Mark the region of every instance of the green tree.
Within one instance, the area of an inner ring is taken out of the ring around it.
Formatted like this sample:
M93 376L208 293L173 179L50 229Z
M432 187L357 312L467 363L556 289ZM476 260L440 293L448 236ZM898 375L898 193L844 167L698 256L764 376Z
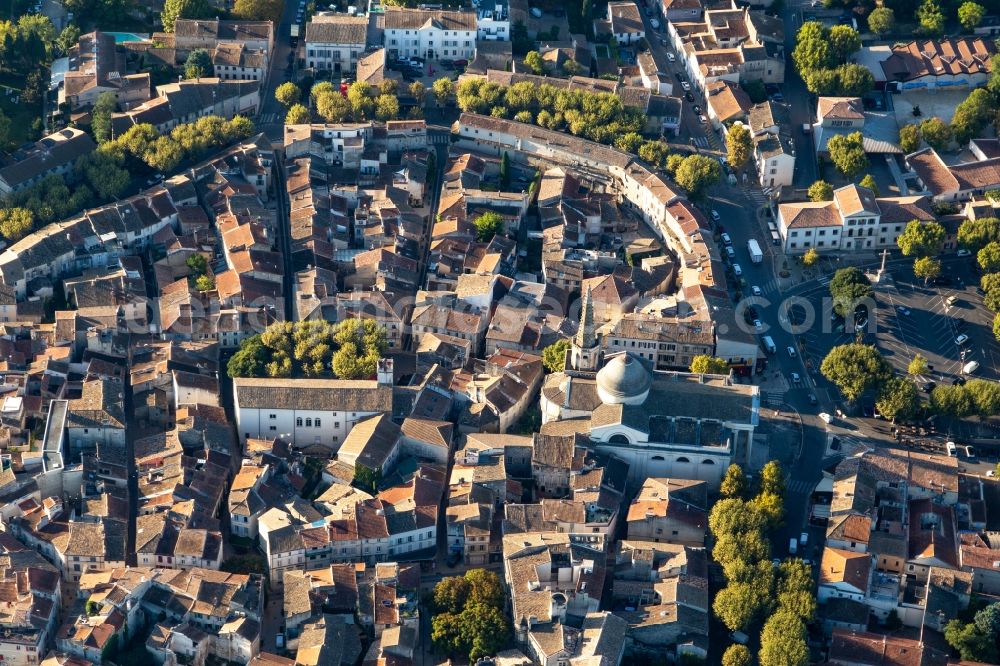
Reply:
M102 607L100 603L96 601L92 600L88 600L85 605L85 611L88 616L94 616L100 613Z
M833 135L828 142L828 149L830 158L839 171L847 177L852 179L867 168L869 163L863 145L863 136L859 131L846 135Z
M957 234L957 239L960 245L971 251L977 251L992 241L1000 241L1000 219L989 217L963 221L959 227Z
M337 123L344 122L350 114L351 110L349 102L338 92L322 93L316 100L315 104L317 113L328 123Z
M65 54L73 47L77 45L81 34L80 28L76 25L70 22L62 31L56 41L56 45L61 53Z
M432 640L435 650L442 654L460 654L474 661L482 657L495 654L505 646L510 639L511 629L510 623L503 611L505 595L502 585L495 573L475 568L466 573L460 584L447 577L437 584L434 591L435 604L440 612L432 617Z
M944 635L946 640L954 649L958 651L963 661L987 663L996 663L998 658L995 636L981 632L974 623L967 624L957 619L952 619L945 627Z
M728 362L721 358L714 358L708 355L698 355L693 358L690 367L690 372L698 374L708 374L727 375L731 372Z
M989 636L1000 636L1000 603L994 602L976 613L974 617L974 623L978 630L982 633Z
M820 96L828 96L840 94L841 84L839 70L831 68L820 68L822 69L806 70L802 75L808 91Z
M921 30L925 34L931 36L937 36L943 34L945 26L945 18L938 3L934 0L924 0L917 11L917 16Z
M639 157L655 167L661 167L665 165L670 154L668 144L660 139L655 141L645 141L638 149L638 153Z
M268 572L266 564L262 556L255 553L250 553L246 554L226 557L220 565L220 570L226 572L244 575L255 574L266 576Z
M453 82L448 78L439 78L432 84L432 91L439 106L443 106L455 96L455 87Z
M310 103L314 105L319 97L328 93L335 93L340 94L339 88L335 88L330 81L322 81L312 85L310 89Z
M160 17L164 32L173 32L176 19L206 19L212 17L212 6L205 0L165 0Z
M239 348L230 359L227 365L227 372L229 377L263 377L266 371L266 366L271 358L271 352L261 341L260 334L244 339Z
M25 208L17 207L0 209L0 234L5 238L12 243L18 241L32 231L34 224L34 217L32 212Z
M724 498L735 498L740 499L744 497L748 491L747 483L745 474L741 466L733 462L728 468L720 484L720 495Z
M201 292L206 292L215 289L215 282L214 278L208 275L200 275L195 281L195 288Z
M941 274L942 266L940 260L930 257L920 257L914 261L914 272L915 276L923 279L925 284L929 281L937 277Z
M848 57L857 51L861 48L861 41L860 36L856 30L852 27L847 25L836 25L829 29L827 36L831 49L831 55L837 63L843 63L847 61Z
M275 99L287 109L299 103L301 96L301 91L297 85L291 81L287 81L278 86L275 90L274 95Z
M375 105L372 95L372 88L369 84L360 81L356 81L348 87L347 97L355 121L358 122L371 117L375 109Z
M822 180L817 180L808 188L807 193L809 200L815 202L832 201L833 197L833 189L832 185Z
M919 148L921 139L919 127L915 124L907 124L899 128L899 143L902 150L906 154L914 152Z
M311 122L311 114L308 108L300 104L296 104L289 108L289 109L285 119L285 124L290 125L307 124Z
M810 267L816 264L820 257L818 250L814 248L810 248L802 255L801 262L804 267Z
M880 388L876 406L882 415L893 422L897 420L907 420L913 417L919 408L920 402L917 390L911 381L897 377L891 377L882 384Z
M734 498L729 498L716 501L709 513L709 528L713 536L717 539L724 534L729 534L763 530L765 523L764 517L759 514L755 507L745 500Z
M874 178L871 174L867 174L866 176L859 181L859 185L872 191L872 192L876 197L880 197L880 192L876 182Z
M804 22L796 34L796 45L792 53L793 62L800 73L827 68L833 64L832 48L823 25L818 22Z
M919 353L914 355L914 357L908 365L908 374L915 376L921 376L926 374L929 368L927 359Z
M794 613L783 609L770 616L764 626L761 636L761 644L758 658L761 666L807 666L809 662L809 651L806 639L806 631L802 619Z
M751 666L752 662L752 657L748 648L743 645L734 643L728 646L722 656L722 666Z
M891 375L891 369L875 347L854 343L834 347L823 360L820 370L824 377L835 384L848 401L854 402L868 390L887 380Z
M737 123L731 126L726 137L727 153L728 162L735 168L740 168L745 165L752 155L753 149L752 137L748 129L742 124Z
M103 200L116 199L127 186L131 179L130 174L118 164L114 158L100 151L80 156L74 166L77 177L83 179L90 188Z
M500 183L503 190L509 190L511 181L510 164L509 156L507 151L504 151L501 158L500 167Z
M994 318L993 325L992 329L995 337L1000 342L1000 312Z
M281 16L284 6L282 0L236 0L233 6L232 14L239 19L254 21L271 21L276 25L281 22Z
M926 143L937 151L941 151L947 148L952 139L952 133L951 128L938 117L931 117L924 120L920 125L920 133Z
M377 118L383 121L396 119L399 115L399 103L396 96L383 94L378 96L375 101L375 113Z
M840 66L836 69L836 73L838 82L838 94L842 96L862 96L870 92L874 87L874 76L868 68L855 63L848 63Z
M502 216L494 211L489 211L479 216L475 221L477 232L477 237L479 241L486 242L490 241L496 235L505 233L506 224Z
M816 608L816 600L814 594L811 567L798 557L784 560L779 566L777 579L778 605L782 610L792 612L806 622L810 622L813 618Z
M741 85L754 104L758 104L767 101L768 97L765 85L761 80L749 80L747 81L741 81Z
M903 232L897 239L897 245L905 256L927 257L939 253L943 244L946 233L944 227L936 222L923 223L914 219L908 223Z
M746 532L728 533L720 535L716 540L712 550L713 559L722 566L727 579L730 583L747 581L747 578L740 573L745 571L747 566L770 559L770 542L761 530L753 530ZM762 514L766 521L770 515ZM758 504L754 501L755 509Z
M985 15L986 11L982 5L969 1L965 1L958 9L958 18L960 23L966 31L970 32L980 24Z
M195 277L207 274L207 260L205 256L199 253L195 253L188 257L185 263L188 268Z
M936 413L957 418L963 418L973 413L975 406L971 396L964 386L939 385L934 388L930 397L930 407Z
M984 419L995 415L1000 414L1000 384L992 381L974 379L968 381L965 386L966 391L971 399L973 404L973 408L976 414Z
M982 88L976 88L955 109L951 123L952 131L955 139L959 144L963 145L980 133L995 117L995 104L992 93Z
M644 141L642 135L636 132L632 132L619 136L615 141L615 147L626 152L637 154Z
M95 139L98 144L103 144L111 139L112 129L112 116L117 106L116 98L113 92L108 91L100 94L97 99L92 110L91 117L92 121L91 126Z
M690 197L696 199L700 197L708 187L719 181L721 177L721 167L718 161L703 155L694 154L686 157L674 173L674 177L677 183L687 191Z
M891 8L883 7L878 7L869 14L868 21L869 29L880 38L884 38L887 35L892 32L895 26L895 16L894 12Z
M567 352L571 347L571 342L567 339L563 338L548 346L542 350L542 361L545 368L552 373L563 372L565 368L565 357Z
M780 526L783 522L784 508L782 497L776 494L767 492L762 492L755 497L752 501L752 505L756 508L765 519L768 528L772 530Z
M977 254L977 260L981 268L988 273L994 273L1000 271L1000 242L996 241L991 241L979 250Z
M785 476L780 463L776 460L770 460L761 470L760 477L759 492L762 494L766 493L781 496L785 493Z
M426 95L426 89L423 83L419 81L414 81L408 86L408 90L411 96L416 100L417 104L422 106L424 103Z
M205 49L198 48L191 51L186 60L184 70L186 79L197 79L209 76L213 73L213 67L211 57Z
M730 631L740 631L746 629L762 612L769 602L769 590L765 591L749 583L730 583L717 593L712 607L715 614Z
M376 493L382 477L381 469L373 469L356 462L353 483L357 487L369 493Z
M833 301L833 309L839 316L845 316L849 312L853 312L855 305L859 302L871 298L874 292L870 281L858 267L849 267L837 270L829 284L829 292Z
M538 51L529 51L524 58L525 65L536 75L542 75L546 74L546 66L544 61Z

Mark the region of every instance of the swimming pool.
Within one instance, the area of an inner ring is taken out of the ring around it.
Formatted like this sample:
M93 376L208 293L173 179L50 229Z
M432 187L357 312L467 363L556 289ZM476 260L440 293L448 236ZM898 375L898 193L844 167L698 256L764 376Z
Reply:
M139 35L134 33L114 32L108 32L104 34L112 35L115 39L115 43L134 42L139 42L148 41L148 36Z

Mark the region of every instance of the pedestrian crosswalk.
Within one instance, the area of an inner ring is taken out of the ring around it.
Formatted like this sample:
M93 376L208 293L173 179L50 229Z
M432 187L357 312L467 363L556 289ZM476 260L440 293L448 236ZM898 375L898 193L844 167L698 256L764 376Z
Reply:
M768 204L768 197L760 190L747 187L744 187L743 190L748 199L753 203L756 209L757 209Z
M706 135L708 139L708 142L711 148L718 151L722 151L723 147L717 135L713 131L709 131Z
M703 148L709 148L710 146L709 140L704 136L692 136L692 141L696 147Z
M429 133L428 136L429 142L433 145L446 145L450 143L450 135L446 134L433 133Z
M778 390L761 390L761 399L768 407L778 407L784 402L784 390L776 391Z
M805 495L810 495L817 484L815 481L799 480L792 480L787 483L786 488L788 494Z
M278 124L283 121L283 115L276 113L263 113L258 116L258 124L263 125Z

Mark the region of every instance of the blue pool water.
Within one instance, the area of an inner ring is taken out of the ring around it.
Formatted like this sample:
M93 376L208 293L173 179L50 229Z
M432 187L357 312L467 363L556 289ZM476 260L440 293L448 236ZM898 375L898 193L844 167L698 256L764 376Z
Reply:
M105 34L113 35L116 43L148 41L148 37L146 37L132 33L114 32L109 32Z

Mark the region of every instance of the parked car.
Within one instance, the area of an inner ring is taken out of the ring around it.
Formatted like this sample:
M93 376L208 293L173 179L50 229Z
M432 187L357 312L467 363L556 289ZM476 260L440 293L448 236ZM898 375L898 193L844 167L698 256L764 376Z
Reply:
M795 358L797 357L797 353L794 347L792 346L788 346L786 350L790 358Z
M650 22L651 27L655 30L659 30L660 28L660 22L656 19L654 18L650 20Z
M911 314L911 311L906 307L902 305L898 305L897 304L896 309L900 314L905 315L907 316Z
M693 112L697 115L701 115L702 111L701 107L699 105L695 104L692 108Z
M690 91L691 89L691 84L686 81L681 81L681 86L684 91Z
M971 252L969 250L965 249L959 249L956 253L958 257L965 257L970 256Z
M751 287L751 291L752 295L757 297L762 296L762 291L760 287L755 285Z
M699 122L702 124L707 124L707 120L706 116L703 115L699 115Z
M730 246L733 244L730 235L727 233L721 233L721 240L725 246ZM713 219L716 219L714 215L713 214Z
M823 412L818 415L821 420L828 424L832 423L833 417L828 413Z
M672 53L667 53L667 60L672 63L676 61L676 56Z
M800 375L796 372L791 372L790 375L791 381L793 384L797 384L801 382L801 379Z
M711 213L712 220L715 222L719 222L721 218L717 210L713 209L712 209L710 215Z
M965 344L969 340L969 336L965 333L958 335L955 339L955 343L957 346L961 346Z

